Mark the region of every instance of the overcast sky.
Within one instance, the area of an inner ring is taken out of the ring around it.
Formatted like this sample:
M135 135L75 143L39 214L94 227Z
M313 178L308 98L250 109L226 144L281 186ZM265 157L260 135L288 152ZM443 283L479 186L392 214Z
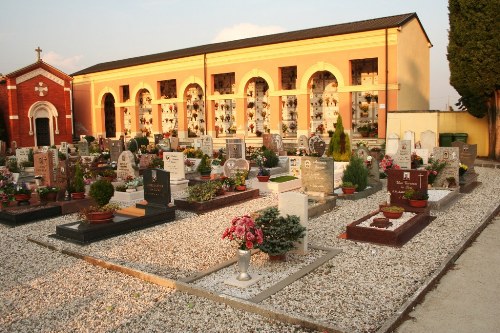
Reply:
M249 0L245 1L237 0L100 0L0 0L0 73L6 74L28 65L36 61L35 47L40 46L42 50L42 60L69 74L98 63L180 49L188 47L241 38L349 22L394 15L416 12L433 45L431 49L431 89L430 108L444 110L449 102L453 106L459 96L449 84L449 66L446 58L449 26L447 0L441 0Z

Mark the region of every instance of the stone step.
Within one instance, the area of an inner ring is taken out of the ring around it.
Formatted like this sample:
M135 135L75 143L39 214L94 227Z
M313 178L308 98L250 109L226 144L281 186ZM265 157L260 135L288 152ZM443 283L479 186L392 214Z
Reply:
M122 214L125 215L138 217L146 215L145 214L145 210L143 209L137 208L133 206L130 206L116 211L116 213Z

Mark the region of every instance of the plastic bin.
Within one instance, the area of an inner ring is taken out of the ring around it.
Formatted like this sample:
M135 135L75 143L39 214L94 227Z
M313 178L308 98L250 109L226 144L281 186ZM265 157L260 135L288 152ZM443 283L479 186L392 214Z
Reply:
M440 133L439 136L439 146L442 147L451 147L451 144L453 140L453 134L451 133Z
M454 133L453 136L453 141L459 141L465 143L467 143L468 134L466 133Z

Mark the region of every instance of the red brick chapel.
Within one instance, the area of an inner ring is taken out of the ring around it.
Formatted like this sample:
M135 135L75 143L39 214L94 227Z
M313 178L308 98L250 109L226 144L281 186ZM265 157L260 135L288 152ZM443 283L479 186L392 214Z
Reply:
M41 58L40 54L42 50L38 47L35 51L37 52L37 62L8 74L0 77L0 109L6 129L7 146L11 148L22 147L45 146L57 145L61 142L72 142L72 95L71 88L72 78L66 74L44 62Z

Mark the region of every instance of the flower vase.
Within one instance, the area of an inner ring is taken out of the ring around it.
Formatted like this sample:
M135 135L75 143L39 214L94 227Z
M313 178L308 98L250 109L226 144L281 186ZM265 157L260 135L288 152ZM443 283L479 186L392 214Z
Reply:
M249 250L244 250L238 249L238 263L239 273L236 278L239 281L247 281L252 279L252 277L248 274L248 270L250 263L251 255L251 251Z

